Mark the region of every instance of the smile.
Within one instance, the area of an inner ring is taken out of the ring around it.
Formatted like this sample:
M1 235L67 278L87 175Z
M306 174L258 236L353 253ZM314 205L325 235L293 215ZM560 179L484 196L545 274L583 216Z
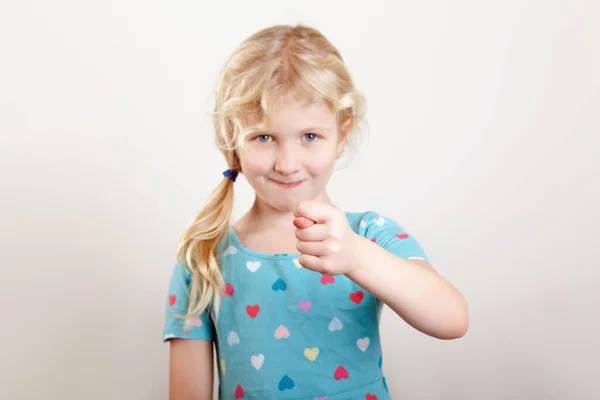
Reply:
M300 185L303 181L289 182L290 183L275 181L277 180L270 180L273 182L278 185L278 186L283 188L288 189L294 188Z

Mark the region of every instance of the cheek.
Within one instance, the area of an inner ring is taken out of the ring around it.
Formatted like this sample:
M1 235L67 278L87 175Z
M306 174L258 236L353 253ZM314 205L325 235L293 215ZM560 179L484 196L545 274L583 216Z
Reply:
M269 170L270 166L269 157L267 154L263 154L256 151L250 151L240 156L240 161L242 169L245 175L254 175L261 174Z
M335 165L336 157L336 149L328 147L322 149L316 154L311 155L308 159L308 164L314 172L325 173L333 169Z

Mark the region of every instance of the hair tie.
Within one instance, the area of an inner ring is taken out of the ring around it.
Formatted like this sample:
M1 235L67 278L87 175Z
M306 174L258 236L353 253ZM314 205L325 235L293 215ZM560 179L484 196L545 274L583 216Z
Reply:
M238 174L239 173L234 170L230 169L227 170L223 172L223 174L226 177L230 179L231 179L234 183L236 179Z

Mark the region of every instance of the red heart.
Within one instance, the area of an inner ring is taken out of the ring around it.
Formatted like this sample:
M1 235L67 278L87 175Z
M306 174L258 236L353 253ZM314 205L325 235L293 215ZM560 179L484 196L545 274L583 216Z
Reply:
M359 304L361 303L364 297L364 293L362 291L358 291L358 292L350 294L350 298L354 303Z
M250 317L255 318L260 310L260 306L259 305L255 305L251 306L249 304L246 308L246 310L248 314Z
M374 238L370 240L374 243L376 243L377 239L375 238Z
M235 398L237 399L242 398L245 396L244 391L241 385L238 384L236 388L235 394Z
M176 302L176 294L175 296L174 294L169 296L169 302L170 306L173 306Z
M234 290L232 286L228 283L225 285L224 292L225 296L232 296L234 294Z
M321 283L324 285L329 284L327 283L333 284L335 280L336 279L332 276L328 275L322 275L321 279Z
M410 236L408 234L404 233L400 234L396 234L395 236L400 239L406 239Z
M366 396L366 400L378 400L377 396L376 395L368 394Z
M349 376L349 375L347 371L344 367L340 366L339 365L334 374L334 378L337 380L343 379L347 379Z

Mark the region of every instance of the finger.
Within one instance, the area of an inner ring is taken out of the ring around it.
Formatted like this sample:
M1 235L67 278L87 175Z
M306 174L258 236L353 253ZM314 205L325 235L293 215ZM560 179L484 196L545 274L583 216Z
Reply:
M305 217L298 217L294 219L294 225L299 229L305 229L314 224L315 224L315 221Z
M303 254L298 259L300 264L305 268L310 270L319 272L322 270L323 266L323 261L318 257L309 255L305 255Z
M301 241L311 242L318 241L322 241L328 238L329 232L329 227L325 224L313 224L307 228L301 229L296 229L296 238Z
M299 203L296 207L294 215L297 217L303 216L308 218L318 223L324 223L330 220L334 212L335 208L329 205L322 203L314 201L304 201Z
M319 256L324 256L328 254L327 244L323 241L315 241L311 242L307 241L298 241L297 246L298 251L302 254L308 255Z

